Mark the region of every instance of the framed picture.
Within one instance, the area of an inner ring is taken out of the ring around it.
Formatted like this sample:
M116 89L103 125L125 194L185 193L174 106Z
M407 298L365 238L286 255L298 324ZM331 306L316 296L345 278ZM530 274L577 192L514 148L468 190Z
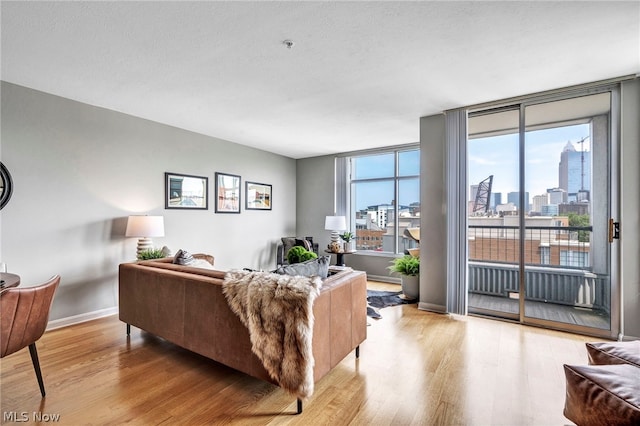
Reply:
M271 210L272 192L272 185L247 181L245 194L246 204L245 208L248 210Z
M216 200L215 213L240 213L241 199L241 177L239 176L216 172L215 175L216 184L215 191Z
M208 209L208 178L206 177L180 174L165 172L165 209Z

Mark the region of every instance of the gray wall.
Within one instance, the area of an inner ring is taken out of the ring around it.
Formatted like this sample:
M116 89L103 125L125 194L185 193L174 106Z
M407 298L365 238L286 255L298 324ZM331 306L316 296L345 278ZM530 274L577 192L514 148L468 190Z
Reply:
M421 271L426 273L421 273L420 309L438 312L447 312L447 234L445 166L446 162L446 153L445 118L444 114L420 118L421 176L421 240L420 249Z
M319 242L320 254L326 255L324 251L330 241L330 232L324 229L325 216L334 214L335 156L324 156L297 160L297 198L298 202L297 231L297 236L314 236L314 241ZM367 271L369 278L399 283L399 279L389 275L388 267L393 256L377 255L361 255L357 254L346 255L344 259L346 264L354 269ZM332 264L336 262L335 255L332 255Z
M289 236L309 236L314 237L314 242L318 243L322 255L330 240L330 232L324 229L325 216L334 214L334 165L335 161L333 156L325 156L297 160L296 186L297 213L297 227L295 235Z
M623 329L625 337L640 339L640 172L640 78L635 80L623 83L621 96L622 100L621 131L622 144L621 149L621 167L622 181L620 186L621 190L621 237L620 241L621 249L621 280L623 299Z
M174 252L181 248L194 252L205 252L214 255L218 269L250 267L267 269L275 267L275 245L281 236L296 233L296 162L292 159L66 99L3 82L1 88L2 102L1 159L11 172L15 187L12 199L0 213L0 260L8 265L9 272L20 274L24 287L39 284L54 274L61 274L62 280L51 311L51 320L86 315L104 310L115 310L117 306L117 272L119 263L134 260L137 239L124 237L127 216L131 214L152 214L165 216L165 237L153 239L157 246L167 245ZM245 211L243 207L241 214L214 214L213 196L215 171L241 175L244 205L244 182L248 180L273 184L273 211ZM192 174L209 177L209 210L164 210L164 172Z

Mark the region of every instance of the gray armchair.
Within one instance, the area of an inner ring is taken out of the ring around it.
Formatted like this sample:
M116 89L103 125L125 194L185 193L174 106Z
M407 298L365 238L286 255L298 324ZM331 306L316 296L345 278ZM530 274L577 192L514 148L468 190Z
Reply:
M319 254L318 244L313 242L313 237L282 237L281 240L277 247L277 251L276 266L284 265L288 264L286 255L291 248L295 246L302 246L309 250Z

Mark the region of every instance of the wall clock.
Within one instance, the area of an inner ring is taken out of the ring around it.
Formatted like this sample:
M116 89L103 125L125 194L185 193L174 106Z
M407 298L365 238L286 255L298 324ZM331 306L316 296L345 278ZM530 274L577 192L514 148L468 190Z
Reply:
M0 211L7 204L11 197L13 189L13 185L11 176L7 168L0 161Z

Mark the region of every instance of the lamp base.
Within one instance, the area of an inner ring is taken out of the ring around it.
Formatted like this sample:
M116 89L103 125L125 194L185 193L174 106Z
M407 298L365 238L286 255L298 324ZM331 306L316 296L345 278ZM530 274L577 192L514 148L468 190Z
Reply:
M151 238L139 238L137 246L137 256L139 257L141 253L147 250L153 249L153 243Z
M338 231L332 231L330 237L332 242L339 242L340 240L340 235Z

